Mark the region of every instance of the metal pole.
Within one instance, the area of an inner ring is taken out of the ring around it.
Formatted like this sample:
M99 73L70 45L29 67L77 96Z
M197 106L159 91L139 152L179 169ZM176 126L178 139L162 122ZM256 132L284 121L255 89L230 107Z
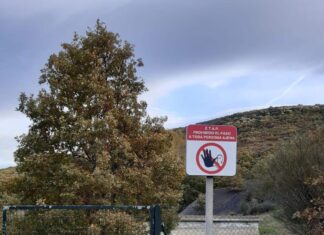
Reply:
M6 206L4 206L2 212L2 235L7 235L7 211L8 207Z
M207 176L206 179L206 185L205 204L205 212L206 230L206 235L212 235L213 221L213 177L211 176Z
M154 235L160 235L161 231L161 210L159 205L156 205L154 208Z
M154 217L155 213L154 213L155 211L154 206L151 206L149 210L150 216L150 235L155 235L154 232Z

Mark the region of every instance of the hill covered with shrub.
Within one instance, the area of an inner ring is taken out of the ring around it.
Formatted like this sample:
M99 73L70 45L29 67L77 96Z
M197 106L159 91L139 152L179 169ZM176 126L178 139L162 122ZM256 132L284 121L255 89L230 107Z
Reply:
M272 151L276 148L277 144L290 139L296 135L315 130L324 125L324 105L317 105L309 106L299 105L297 106L293 106L271 107L263 109L237 113L223 117L218 118L200 123L200 124L213 125L232 125L237 127L238 131L238 149L239 155L243 153L248 153L256 157L261 157ZM174 144L180 153L184 156L185 152L185 128L178 128L173 130L174 134Z
M258 161L267 157L277 150L279 146L291 140L297 136L317 130L324 126L324 105L316 105L310 106L299 105L293 106L271 107L264 109L241 112L207 121L200 123L210 125L233 125L237 127L238 133L238 160L237 173L235 177L219 177L215 178L215 186L230 187L237 189L242 189L245 185L245 181L254 177L253 168ZM187 176L184 181L183 185L184 193L183 203L182 207L184 207L197 198L198 194L204 192L204 177L199 177ZM173 146L181 158L185 160L185 128L172 129L173 137Z

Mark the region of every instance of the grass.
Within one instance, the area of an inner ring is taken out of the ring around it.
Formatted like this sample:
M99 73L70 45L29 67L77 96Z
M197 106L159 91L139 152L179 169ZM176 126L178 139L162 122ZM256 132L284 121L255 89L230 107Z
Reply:
M297 234L289 230L282 221L279 220L274 217L274 212L269 212L271 213L267 213L260 215L261 220L259 226L260 235L297 235Z

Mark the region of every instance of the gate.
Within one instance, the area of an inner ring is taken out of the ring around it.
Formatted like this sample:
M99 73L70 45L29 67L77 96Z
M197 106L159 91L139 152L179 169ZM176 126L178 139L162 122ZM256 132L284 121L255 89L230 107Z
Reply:
M2 235L23 234L68 234L75 235L84 234L88 235L111 234L134 235L160 235L161 229L161 211L159 205L145 206L123 206L101 205L12 205L3 207L2 216L3 223L2 226Z

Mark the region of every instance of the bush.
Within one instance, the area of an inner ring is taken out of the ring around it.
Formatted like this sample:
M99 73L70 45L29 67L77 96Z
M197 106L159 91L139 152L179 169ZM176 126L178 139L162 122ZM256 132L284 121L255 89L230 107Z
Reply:
M205 192L205 181L204 177L194 176L186 176L183 181L182 183L183 191L183 201L182 199L180 210L184 209L187 206L192 202L197 199L198 195Z
M252 215L259 214L271 211L271 210L275 209L275 205L274 203L269 201L259 202L255 199L250 200L252 201L243 201L240 206L240 210L243 215Z
M250 207L248 202L244 201L243 201L240 206L240 211L243 215L247 215L250 214Z
M281 146L274 154L256 165L255 172L254 187L252 187L257 195L261 195L265 198L272 198L282 207L286 218L291 219L294 213L298 211L302 212L307 208L313 208L312 202L323 199L323 189L319 186L309 183L309 179L318 179L321 173L324 172L324 128L314 133L310 133L298 136L293 140ZM317 223L321 223L319 219Z
M205 205L206 201L205 194L199 194L197 200L197 209L200 211L204 211L205 209Z
M309 229L311 234L316 235L322 235L324 231L324 176L324 172L319 172L319 176L315 178L311 178L304 183L308 185L313 188L317 191L319 191L322 196L320 196L310 201L310 205L305 209L303 211L299 211L294 214L294 218L299 219L305 221Z
M59 211L55 210L51 211L45 210L35 210L31 211L13 211L8 214L9 219L8 228L8 234L33 234L37 235L50 234L79 234L81 230L86 230L88 226L87 218L85 213L81 211Z
M172 229L174 229L176 226L179 220L179 218L177 214L177 207L162 207L161 212L161 216L162 222L164 226L165 232L168 234L170 234Z
M264 202L260 203L259 203L255 205L251 209L250 213L253 214L259 214L271 211L271 210L275 209L275 204L271 202L267 201Z
M94 220L93 221L89 228L89 234L93 235L112 234L135 235L146 235L149 229L148 223L144 220L138 220L133 216L125 212L121 211L107 211L103 212L98 212L93 215Z

